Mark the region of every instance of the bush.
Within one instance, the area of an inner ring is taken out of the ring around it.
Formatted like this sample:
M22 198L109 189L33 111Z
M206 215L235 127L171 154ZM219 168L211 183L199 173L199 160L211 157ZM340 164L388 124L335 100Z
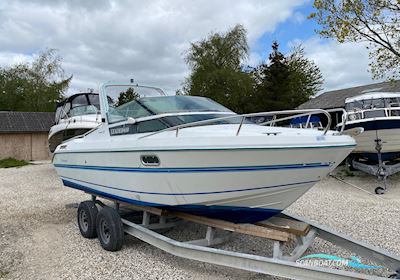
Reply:
M7 168L16 167L20 167L30 164L27 161L14 159L15 158L8 158L0 160L0 168Z

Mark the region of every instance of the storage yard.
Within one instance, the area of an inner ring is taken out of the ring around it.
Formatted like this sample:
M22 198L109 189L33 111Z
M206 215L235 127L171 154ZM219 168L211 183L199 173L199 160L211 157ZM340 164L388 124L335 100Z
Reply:
M84 239L79 232L74 204L90 198L82 192L63 187L51 164L44 164L0 170L0 278L5 279L107 279L111 277L115 279L276 279L266 275L237 270L188 260L170 255L127 235L125 245L121 251L114 253L103 250L96 239ZM396 254L400 255L400 218L400 175L390 177L388 193L380 196L371 194L378 183L374 177L355 172L355 176L349 176L340 168L336 175L348 182L362 188L361 190L330 177L323 180L292 205L286 212L306 218ZM267 255L269 246L259 246L265 241L258 238L233 234L231 241L217 247L224 249L263 255ZM185 223L165 234L180 240L194 239L204 233L204 228L193 224ZM317 242L308 253L325 253L348 258L352 255L326 243Z

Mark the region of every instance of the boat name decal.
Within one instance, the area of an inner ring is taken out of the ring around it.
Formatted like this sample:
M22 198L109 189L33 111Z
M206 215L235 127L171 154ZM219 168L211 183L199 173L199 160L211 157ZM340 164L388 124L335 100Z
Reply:
M128 127L130 126L122 126L120 127L110 128L110 135L120 135L129 133L130 128Z

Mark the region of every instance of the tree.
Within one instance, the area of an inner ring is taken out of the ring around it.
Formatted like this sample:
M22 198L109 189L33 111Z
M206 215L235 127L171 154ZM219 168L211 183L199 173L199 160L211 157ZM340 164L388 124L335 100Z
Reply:
M322 74L319 68L313 61L306 58L304 48L300 45L294 47L291 54L286 58L286 62L289 68L289 83L290 89L293 94L292 99L292 103L297 104L291 108L294 108L310 99L310 97L314 96L322 90L323 81L324 81Z
M320 90L323 82L322 75L318 67L311 61L305 58L303 48L299 46L295 48L291 54L286 57L279 51L279 46L278 42L273 42L272 47L272 51L267 62L262 64L255 68L253 74L256 86L255 87L254 101L257 107L257 111L265 111L293 109L306 101Z
M185 59L192 71L191 75L187 79L184 85L184 90L186 94L208 97L239 113L245 112L249 110L247 100L252 91L252 79L250 74L243 71L241 63L247 58L249 49L246 37L246 31L241 25L237 25L225 34L215 33L210 35L205 39L196 43L192 43Z
M316 18L322 29L317 31L321 36L328 38L333 38L341 42L369 42L369 53L371 60L370 67L374 78L390 77L395 78L400 77L400 1L396 0L315 0L313 5L317 11L310 14L309 18Z
M138 93L134 91L134 89L130 87L125 92L121 92L118 98L118 100L115 106L118 107L126 103L130 102L139 98L140 97Z
M0 110L25 111L55 111L55 107L56 101L62 98L73 76L65 78L63 70L61 66L61 58L53 48L40 53L32 63L21 63L14 66L0 68Z

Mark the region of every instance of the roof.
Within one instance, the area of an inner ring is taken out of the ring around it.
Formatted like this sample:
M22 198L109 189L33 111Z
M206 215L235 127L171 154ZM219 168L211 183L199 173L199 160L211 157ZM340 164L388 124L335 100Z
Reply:
M372 93L368 93L352 97L348 98L346 98L345 103L349 103L355 101L367 100L374 99L391 98L395 97L396 98L400 97L400 92L374 92Z
M297 107L300 109L318 109L316 108L324 109L337 108L345 106L345 99L356 96L366 93L379 92L400 92L400 80L395 81L385 82L366 85L343 89L325 92L314 98L313 98Z
M39 132L49 132L50 128L54 123L54 113L50 112L24 112L4 111L0 111L0 133L16 133Z

